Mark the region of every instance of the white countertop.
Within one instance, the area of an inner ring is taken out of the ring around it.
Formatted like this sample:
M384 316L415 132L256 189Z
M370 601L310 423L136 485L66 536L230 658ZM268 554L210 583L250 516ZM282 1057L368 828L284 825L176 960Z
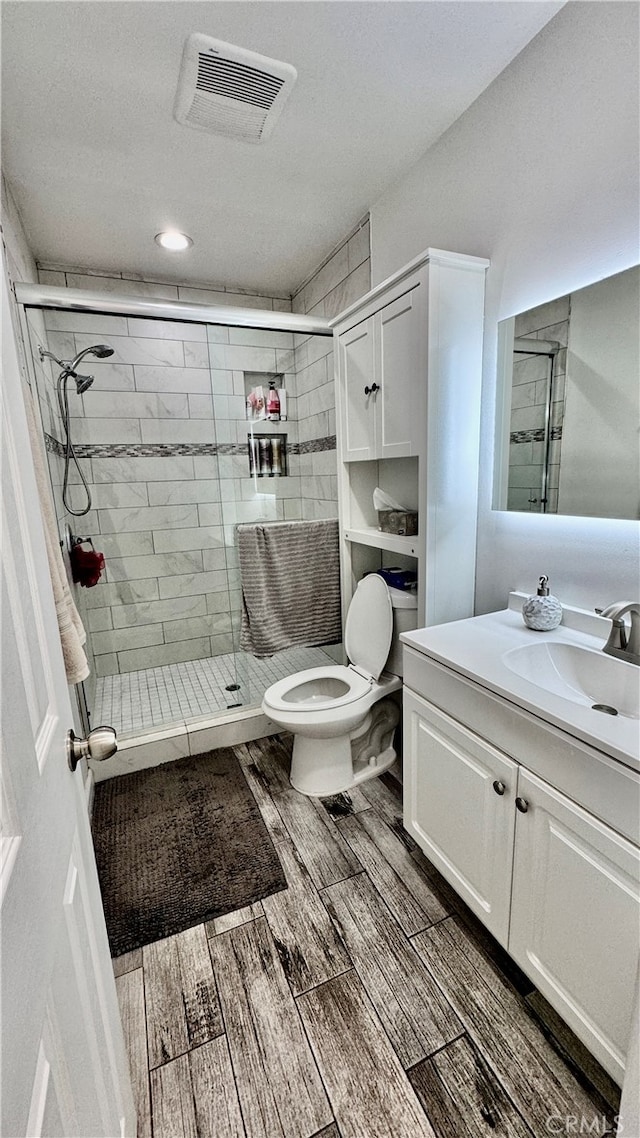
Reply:
M552 640L600 651L607 637L611 625L610 621L578 609L564 608L562 624L552 632L536 632L525 627L520 610L524 597L519 594L510 594L510 608L498 612L421 629L401 635L401 641L407 646L433 659L518 706L602 751L635 770L640 770L640 721L623 715L611 716L593 710L589 701L577 702L555 694L516 674L504 662L504 655L511 649L524 645ZM640 686L640 667L620 662L622 668L635 668Z

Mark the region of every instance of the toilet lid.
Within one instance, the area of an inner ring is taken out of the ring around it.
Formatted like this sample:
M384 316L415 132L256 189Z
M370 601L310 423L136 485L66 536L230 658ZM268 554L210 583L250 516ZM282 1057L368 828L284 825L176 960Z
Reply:
M345 648L350 662L377 680L384 667L391 646L393 622L393 611L387 585L379 575L372 573L363 578L359 583L350 604L345 624Z

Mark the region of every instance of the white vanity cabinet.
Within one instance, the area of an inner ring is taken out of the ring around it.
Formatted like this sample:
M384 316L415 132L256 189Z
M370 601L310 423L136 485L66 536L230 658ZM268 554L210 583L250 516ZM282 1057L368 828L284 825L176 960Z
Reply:
M404 718L404 824L429 858L502 944L507 944L515 818L514 804L518 772L517 764L405 687L403 698Z
M518 777L518 802L524 812L517 813L511 913L508 947L510 953L553 1006L590 1047L610 1073L621 1081L629 1036L640 930L640 910L638 896L638 849L606 825L524 768Z
M472 612L474 589L481 383L485 275L488 262L480 258L430 249L373 289L332 321L335 345L339 515L341 526L342 601L345 614L358 580L366 572L390 565L416 571L418 580L418 622L426 625L467 616ZM381 532L372 494L377 486L407 509L418 514L418 534L410 536Z
M612 768L611 797L603 799L600 818L518 762L518 753L507 754L419 694L404 687L404 825L424 852L617 1082L623 1079L639 950L640 908L640 850L612 826L606 812L619 795ZM544 726L531 715L530 731L540 732L537 745L544 754ZM449 712L455 704L455 686L442 687ZM451 680L462 685L462 699L467 701L472 685L466 680ZM491 696L490 716L500 715L500 701ZM446 672L440 665L433 664L434 681ZM562 763L558 763L559 783L563 781ZM585 747L584 762L590 761Z

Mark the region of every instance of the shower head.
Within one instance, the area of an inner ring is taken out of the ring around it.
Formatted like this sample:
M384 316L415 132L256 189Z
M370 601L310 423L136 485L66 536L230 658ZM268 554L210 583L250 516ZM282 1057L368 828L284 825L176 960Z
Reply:
M94 381L94 376L84 376L77 373L75 369L80 361L85 355L89 354L101 359L106 358L114 354L114 349L105 344L98 344L85 349L78 354L68 365L65 365L65 378L69 377L75 379L76 383L76 390L78 394L82 394L91 386Z
M105 344L99 344L87 348L81 351L66 367L67 372L71 377L75 378L76 374L75 370L80 361L85 355L90 354L100 359L106 358L114 354L114 349Z
M72 377L75 378L77 394L82 394L94 383L94 377L90 375L86 376L76 374Z

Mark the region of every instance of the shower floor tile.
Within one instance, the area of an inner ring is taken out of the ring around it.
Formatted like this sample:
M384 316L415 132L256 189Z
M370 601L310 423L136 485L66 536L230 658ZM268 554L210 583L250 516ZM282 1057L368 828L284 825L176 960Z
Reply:
M278 680L301 670L335 663L335 659L321 648L298 647L285 650L267 658L258 659L243 653L223 655L116 675L97 679L95 696L91 719L92 726L110 724L120 736L137 734L200 716L214 715L239 705L246 708L259 706L266 688ZM239 684L238 690L226 690L232 684Z

